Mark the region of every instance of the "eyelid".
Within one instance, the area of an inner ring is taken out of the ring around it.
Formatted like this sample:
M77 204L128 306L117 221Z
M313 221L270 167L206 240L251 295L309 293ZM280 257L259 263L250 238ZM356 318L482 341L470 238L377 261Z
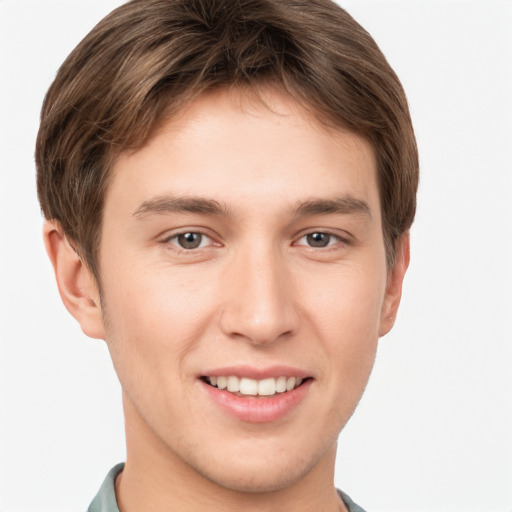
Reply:
M205 249L210 246L220 247L222 244L218 242L216 237L212 234L210 230L204 228L192 227L177 228L171 231L167 231L161 238L160 240L162 244L168 244L176 247L178 251L189 252L197 251L201 249ZM210 240L210 243L205 246L192 249L187 249L180 246L171 242L175 238L188 233L194 233L199 234L206 238Z
M325 247L313 247L306 244L298 244L298 242L305 237L312 234L319 233L327 235L333 237L337 239L337 243L341 243L347 245L351 244L351 237L349 233L345 232L341 233L338 231L332 229L322 228L315 229L310 229L303 231L296 236L294 243L294 245L298 245L302 246L307 247L314 250L326 250L331 248L337 244L332 244Z

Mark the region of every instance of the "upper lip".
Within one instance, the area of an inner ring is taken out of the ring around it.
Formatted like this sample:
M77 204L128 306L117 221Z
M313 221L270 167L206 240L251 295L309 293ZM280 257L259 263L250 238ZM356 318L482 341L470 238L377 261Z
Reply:
M296 367L285 365L275 365L260 368L249 365L237 365L207 370L199 375L202 377L217 376L233 376L250 378L256 380L260 380L273 377L274 378L283 376L286 377L292 377L305 378L312 377L311 373Z

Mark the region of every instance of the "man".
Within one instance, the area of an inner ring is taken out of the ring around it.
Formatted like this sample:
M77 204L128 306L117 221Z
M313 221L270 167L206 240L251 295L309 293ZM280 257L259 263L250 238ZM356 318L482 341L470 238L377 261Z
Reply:
M235 510L362 511L333 484L337 437L355 409L371 372L378 339L392 328L409 259L408 230L414 218L418 168L416 144L402 86L372 39L347 13L329 1L134 0L117 9L95 27L64 62L44 102L36 152L39 197L46 220L44 238L64 304L89 337L105 339L123 390L127 451L127 462L111 470L89 511Z

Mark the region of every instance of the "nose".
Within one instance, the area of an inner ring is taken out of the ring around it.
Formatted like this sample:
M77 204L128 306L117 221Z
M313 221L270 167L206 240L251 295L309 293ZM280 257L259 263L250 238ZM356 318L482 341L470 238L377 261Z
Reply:
M220 318L220 326L224 334L230 337L244 339L255 345L265 345L270 344L281 338L294 334L298 330L299 318L295 305L296 298L290 273L285 261L285 255L280 255L278 251L270 249L264 250L252 250L236 256L235 261L231 261L222 284L226 299L223 305Z

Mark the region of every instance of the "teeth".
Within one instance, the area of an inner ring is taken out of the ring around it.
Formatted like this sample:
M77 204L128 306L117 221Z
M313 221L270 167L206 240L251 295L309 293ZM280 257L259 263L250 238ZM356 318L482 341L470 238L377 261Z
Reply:
M230 376L228 377L227 378L227 390L231 392L236 392L240 391L240 380L238 377L234 376Z
M211 376L206 378L210 384L215 387L222 390L227 389L227 391L234 393L238 393L242 395L255 396L270 396L292 390L300 386L304 379L301 378L281 376L277 378L269 378L257 380L244 377L240 378L236 376Z
M286 377L278 377L280 378L276 379L276 392L281 393L286 391L286 384L287 380Z
M276 393L276 380L273 378L269 378L260 381L257 383L258 389L258 394L266 396L273 395Z
M258 381L257 381L253 379L246 378L242 378L240 382L240 393L246 395L257 395L258 393Z

